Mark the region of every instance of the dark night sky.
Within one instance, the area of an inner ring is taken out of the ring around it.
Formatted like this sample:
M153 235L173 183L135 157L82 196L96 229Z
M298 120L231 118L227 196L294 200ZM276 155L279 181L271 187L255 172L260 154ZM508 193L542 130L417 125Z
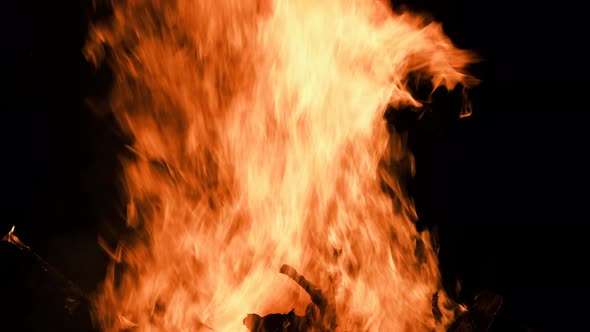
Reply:
M586 147L588 137L585 95L581 91L587 65L582 63L586 53L581 51L579 10L566 3L544 7L521 4L517 6L488 1L462 1L406 0L409 5L431 12L458 46L476 50L485 60L474 68L474 73L484 81L474 92L474 116L460 121L439 116L416 123L410 133L418 171L414 188L418 209L425 225L438 225L441 241L441 265L447 284L458 278L463 281L466 296L480 289L489 288L505 296L506 302L494 329L498 331L553 331L562 323L572 327L581 320L589 288L583 264L586 248ZM9 93L3 100L2 143L3 165L0 233L6 233L14 223L20 237L68 277L89 291L103 277L106 258L96 244L97 233L105 220L121 218L116 203L116 154L121 148L121 141L106 119L98 119L84 107L84 97L95 92L92 73L79 51L84 41L85 23L81 8L66 8L65 4L47 3L33 6L24 4L4 13L3 46L11 61L2 63L11 75Z

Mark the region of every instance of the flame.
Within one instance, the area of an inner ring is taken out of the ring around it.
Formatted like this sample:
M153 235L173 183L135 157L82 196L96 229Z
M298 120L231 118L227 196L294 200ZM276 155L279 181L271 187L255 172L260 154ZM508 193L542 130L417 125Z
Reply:
M106 58L115 76L109 105L122 129L133 138L132 155L123 159L125 188L128 194L127 222L132 233L112 255L121 263L112 265L96 300L96 317L104 331L117 331L136 325L141 331L247 331L242 322L246 313L302 312L310 297L277 270L287 263L328 293L335 303L340 331L431 331L435 326L432 311L432 297L439 287L438 262L428 234L416 232L412 202L405 194L397 175L387 170L411 159L400 136L388 132L383 115L387 105L420 105L405 87L409 72L427 72L435 87L475 83L462 69L475 59L469 52L458 50L444 34L440 25L409 14L397 14L380 1L361 0L337 1L297 0L254 1L232 0L131 0L113 2L113 20L93 25L85 53L96 65ZM445 326L452 320L451 302L442 291L437 294Z
M13 225L8 233L2 237L2 240L7 242L12 243L22 248L28 248L25 244L21 242L19 238L14 234L15 229L15 225Z

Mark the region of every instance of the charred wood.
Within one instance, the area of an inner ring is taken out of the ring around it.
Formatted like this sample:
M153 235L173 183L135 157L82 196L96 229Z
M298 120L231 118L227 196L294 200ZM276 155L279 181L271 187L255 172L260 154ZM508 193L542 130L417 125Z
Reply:
M90 303L80 288L67 279L53 267L22 242L11 231L0 240L0 264L2 268L3 283L0 304L0 331L95 331L92 325L90 317Z
M257 314L249 314L244 318L243 323L251 332L296 332L309 331L311 328L308 323L307 317L295 315L294 311L292 310L286 314L270 314L265 316L261 316Z
M288 314L270 314L265 316L261 316L257 314L248 314L243 323L252 332L307 332L311 331L324 332L334 332L337 326L336 311L333 305L326 296L323 291L297 272L293 267L285 264L280 268L280 272L292 279L308 293L312 302L308 305L304 316L297 316L292 309Z
M288 314L275 313L263 316L254 313L248 315L243 321L244 325L252 332L309 332L313 331L334 332L337 326L337 319L335 309L333 305L319 288L308 281L293 268L288 265L283 265L279 271L295 281L309 294L312 301L307 308L305 316L297 316L292 309ZM485 332L489 330L497 313L500 309L503 301L502 296L486 291L478 295L467 311L462 312L457 315L456 319L447 330L447 332ZM439 293L435 292L432 298L432 310L434 322L440 327L442 314L438 304Z

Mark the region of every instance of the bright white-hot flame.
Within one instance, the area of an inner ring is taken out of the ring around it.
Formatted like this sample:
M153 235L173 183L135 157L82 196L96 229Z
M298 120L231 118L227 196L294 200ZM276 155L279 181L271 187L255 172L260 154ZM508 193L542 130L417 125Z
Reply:
M110 48L109 62L116 76L110 105L122 129L132 136L134 157L124 160L125 185L129 195L128 222L135 235L116 253L125 268L115 279L114 265L97 300L97 317L104 330L119 330L133 324L146 331L245 331L242 321L246 313L288 312L293 306L301 313L310 297L277 270L286 262L332 295L341 331L429 331L433 329L432 296L439 286L438 264L427 234L419 234L414 227L412 202L404 196L397 178L386 169L408 155L396 135L389 134L382 116L387 105L418 104L404 86L409 73L418 70L429 74L435 86L472 83L462 70L473 59L469 53L455 48L437 24L425 25L420 17L395 14L381 2L368 0L332 1L303 0L247 1L134 0L114 3L114 21L94 27L85 52L96 63L104 56L103 44ZM453 319L446 296L439 294L444 324ZM396 195L397 209L380 183L385 183ZM422 250L417 256L417 242Z

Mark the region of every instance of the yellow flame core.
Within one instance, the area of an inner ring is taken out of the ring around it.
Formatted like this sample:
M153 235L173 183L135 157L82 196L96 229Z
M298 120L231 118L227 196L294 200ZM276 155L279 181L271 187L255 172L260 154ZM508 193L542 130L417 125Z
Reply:
M277 272L282 263L289 264L328 293L335 303L340 331L431 331L434 327L431 298L440 284L437 260L427 234L418 234L412 220L413 208L394 175L386 171L389 164L407 156L397 136L389 134L382 116L387 105L417 104L403 84L410 71L421 70L430 74L434 86L466 84L471 80L461 70L473 59L470 53L456 49L437 24L425 25L420 17L395 14L379 1L333 1L299 0L251 1L129 0L114 3L114 18L107 24L93 26L85 54L97 64L104 55L104 44L111 50L107 58L116 76L109 104L122 128L133 137L135 157L124 160L124 179L129 198L127 222L137 236L123 243L118 256L125 268L115 277L113 265L97 298L96 315L104 331L116 331L135 326L143 331L247 331L241 322L246 313L301 312L310 299L294 282ZM391 187L403 209L393 209L392 198L381 189L382 181ZM450 300L440 294L444 324L452 320L452 311L444 307ZM424 243L424 254L416 256L416 241Z

